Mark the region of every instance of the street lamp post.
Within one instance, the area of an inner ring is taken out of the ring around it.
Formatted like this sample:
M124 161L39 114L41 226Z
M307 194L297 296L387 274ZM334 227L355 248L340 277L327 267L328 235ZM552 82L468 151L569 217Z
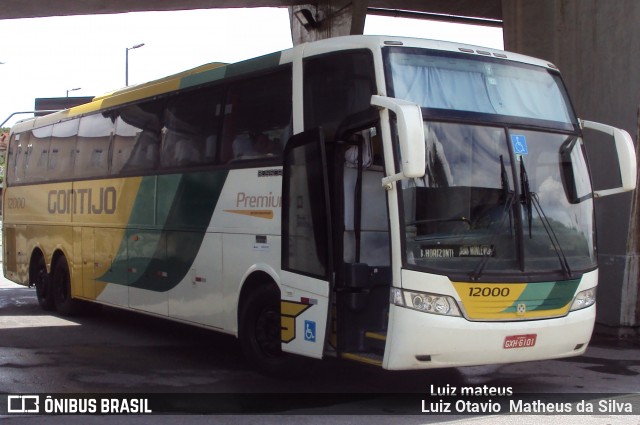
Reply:
M131 50L139 48L144 46L146 44L142 43L141 43L128 48L126 48L125 61L125 85L128 86L129 84L128 74L129 50Z
M69 97L69 92L73 91L77 91L82 89L79 87L76 88L74 88L66 90L66 97Z

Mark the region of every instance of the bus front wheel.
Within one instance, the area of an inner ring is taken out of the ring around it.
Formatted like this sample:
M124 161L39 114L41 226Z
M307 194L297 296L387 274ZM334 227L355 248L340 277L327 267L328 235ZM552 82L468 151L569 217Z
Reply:
M271 286L263 286L252 291L244 302L241 310L239 328L239 337L243 352L246 358L254 367L263 372L272 375L286 374L287 359L291 357L281 351L281 320L279 291Z

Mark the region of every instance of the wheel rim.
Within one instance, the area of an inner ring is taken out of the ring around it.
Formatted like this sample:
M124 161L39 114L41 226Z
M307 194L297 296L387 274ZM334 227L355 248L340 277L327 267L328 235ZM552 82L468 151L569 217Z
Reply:
M67 281L68 283L68 276L65 270L59 266L56 270L54 274L53 281L53 285L56 296L56 300L60 302L65 302L69 298Z
M45 294L46 293L45 289L47 289L46 270L41 264L37 267L35 285L39 293Z
M255 330L256 341L261 351L268 357L277 357L282 355L280 341L281 321L279 311L273 306L269 306L261 310L261 311L257 318Z
M36 288L37 297L41 300L45 300L51 296L49 285L49 281L47 272L44 263L40 261L36 269L36 278L34 283Z

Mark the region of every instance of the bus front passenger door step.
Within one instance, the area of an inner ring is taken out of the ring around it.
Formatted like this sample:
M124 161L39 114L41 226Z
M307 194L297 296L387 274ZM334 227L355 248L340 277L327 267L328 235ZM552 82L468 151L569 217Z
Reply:
M370 365L377 366L381 367L382 365L383 357L379 354L363 352L348 352L340 354L342 358L368 364Z

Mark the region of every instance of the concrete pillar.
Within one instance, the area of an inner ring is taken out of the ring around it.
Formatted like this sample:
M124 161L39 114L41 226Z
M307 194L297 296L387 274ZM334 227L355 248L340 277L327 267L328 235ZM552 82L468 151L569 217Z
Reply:
M293 6L289 8L293 46L306 42L340 36L361 34L363 33L367 9L367 0L356 0L352 1L342 0L322 0L314 4L310 4L299 6ZM302 10L307 10L304 13L311 15L316 24L314 24L304 26L295 15Z
M637 0L502 0L505 49L546 59L559 66L579 117L612 125L625 129L638 141L640 81L636 74L640 66L640 4ZM598 323L615 327L640 327L640 310L638 285L640 280L640 200L636 194L622 194L596 200L596 225L598 232L598 254L600 266L597 319ZM599 156L598 146L589 145L589 141L585 140L590 156L595 186L611 176L611 167Z

